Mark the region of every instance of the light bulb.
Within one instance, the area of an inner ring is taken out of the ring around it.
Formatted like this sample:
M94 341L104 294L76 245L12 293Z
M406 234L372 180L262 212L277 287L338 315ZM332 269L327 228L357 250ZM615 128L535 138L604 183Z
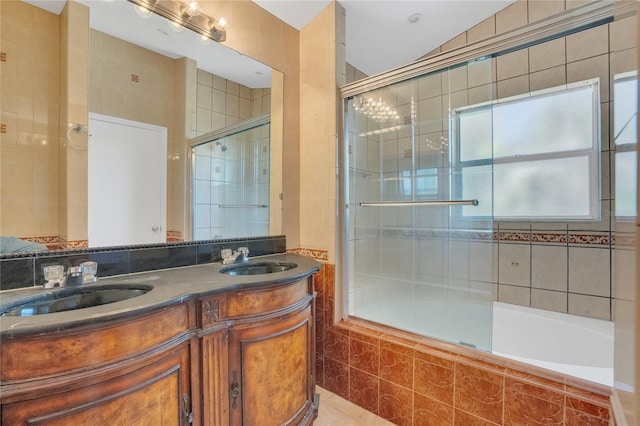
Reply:
M141 17L145 19L151 18L150 17L152 12L150 11L144 7L139 5L135 5L134 8L135 12Z

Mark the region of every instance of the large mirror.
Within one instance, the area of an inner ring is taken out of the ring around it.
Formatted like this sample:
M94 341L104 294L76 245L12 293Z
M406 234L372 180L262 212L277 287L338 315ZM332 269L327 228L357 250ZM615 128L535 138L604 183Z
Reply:
M157 15L146 13L127 0L40 1L5 2L2 6L2 103L0 235L45 245L50 249L68 249L112 245L92 242L90 227L95 210L91 208L91 198L103 198L106 191L93 186L98 167L92 165L92 151L101 141L100 127L108 117L120 124L140 123L166 129L165 177L154 179L163 181L165 194L164 225L149 225L162 235L160 243L201 239L193 227L193 146L226 129L241 127L243 122L271 114L268 235L282 234L281 211L282 105L271 101L283 98L273 90L282 90L282 74L240 53L179 26ZM140 178L127 179L128 173L111 168L112 174L121 180L106 183L118 192ZM146 155L131 162L131 168L139 169L151 160ZM98 153L98 161L104 163L106 156ZM131 156L118 152L119 158Z

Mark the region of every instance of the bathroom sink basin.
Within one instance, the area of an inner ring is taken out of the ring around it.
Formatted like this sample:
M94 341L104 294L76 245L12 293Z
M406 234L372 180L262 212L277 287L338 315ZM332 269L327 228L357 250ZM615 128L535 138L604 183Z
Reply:
M297 264L293 263L279 262L260 262L254 263L236 264L225 267L220 270L220 272L229 275L254 275L267 274L286 271L297 267Z
M29 316L53 313L99 306L129 299L147 293L153 287L141 285L122 285L116 286L110 285L98 286L92 285L90 286L70 287L19 300L3 308L0 312L0 316Z

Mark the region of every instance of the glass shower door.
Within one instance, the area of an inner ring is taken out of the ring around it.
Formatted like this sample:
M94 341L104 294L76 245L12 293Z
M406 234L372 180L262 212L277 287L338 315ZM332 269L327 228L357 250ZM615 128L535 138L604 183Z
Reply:
M493 238L492 199L478 199L478 194L492 194L491 166L476 169L473 176L458 166L457 141L459 133L454 110L491 99L491 61L487 60L415 78L351 97L347 101L347 123L349 171L347 181L349 248L349 314L396 328L436 338L487 350L491 349ZM478 139L477 143L491 145L491 134L487 140ZM489 212L481 215L468 213L475 211Z
M270 122L238 129L236 125L228 131L223 128L206 141L191 148L192 164L191 174L192 194L192 235L195 240L260 236L269 235L270 165Z

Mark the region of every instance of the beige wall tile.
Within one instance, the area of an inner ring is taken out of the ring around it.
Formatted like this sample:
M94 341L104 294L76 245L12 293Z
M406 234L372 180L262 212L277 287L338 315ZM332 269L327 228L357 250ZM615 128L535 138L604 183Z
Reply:
M495 16L491 16L480 23L476 25L467 31L467 42L471 43L487 38L496 34Z
M551 0L528 0L528 14L529 22L534 22L548 17L564 11L565 10L563 1Z
M566 37L567 62L572 62L600 55L608 53L609 49L609 29L608 25L602 25L573 34Z
M496 20L496 33L499 34L522 26L528 23L527 4L527 0L518 0L497 13L495 16Z
M609 64L608 55L601 55L573 62L567 64L567 82L570 83L599 77L600 81L600 101L603 102L609 101Z
M558 312L567 312L568 308L568 294L564 292L553 291L537 289L533 288L531 292L531 306L535 308Z
M565 38L560 38L530 47L529 52L530 70L533 72L566 64L566 43Z
M531 264L531 245L527 244L499 244L499 266L498 278L500 284L507 284L527 287L531 286L530 272Z
M533 245L532 248L531 273L532 287L542 289L561 291L566 292L568 289L568 247L560 247Z
M637 43L636 44L637 25L635 15L624 19L617 19L609 25L610 33L611 51L617 51L635 48Z
M635 252L632 250L620 249L615 249L612 253L614 269L613 270L613 297L617 299L631 300L635 300L635 282L636 265Z
M607 320L611 319L611 311L610 307L611 299L604 297L600 297L569 293L568 298L568 313L583 316Z
M512 96L524 94L530 92L529 85L529 75L524 75L522 76L516 77L500 81L498 81L497 86L497 95L500 99Z
M550 68L529 74L530 82L530 90L533 91L543 90L543 89L561 86L566 84L566 70L565 66L557 66L559 67Z
M498 301L508 303L524 306L530 306L531 300L531 289L527 287L523 287L500 284L498 286Z
M497 79L498 81L524 75L529 73L529 62L528 49L523 49L508 54L499 56L496 63Z
M611 297L610 280L610 269L611 255L608 249L569 247L569 271L568 276L569 288L569 292L596 296Z

